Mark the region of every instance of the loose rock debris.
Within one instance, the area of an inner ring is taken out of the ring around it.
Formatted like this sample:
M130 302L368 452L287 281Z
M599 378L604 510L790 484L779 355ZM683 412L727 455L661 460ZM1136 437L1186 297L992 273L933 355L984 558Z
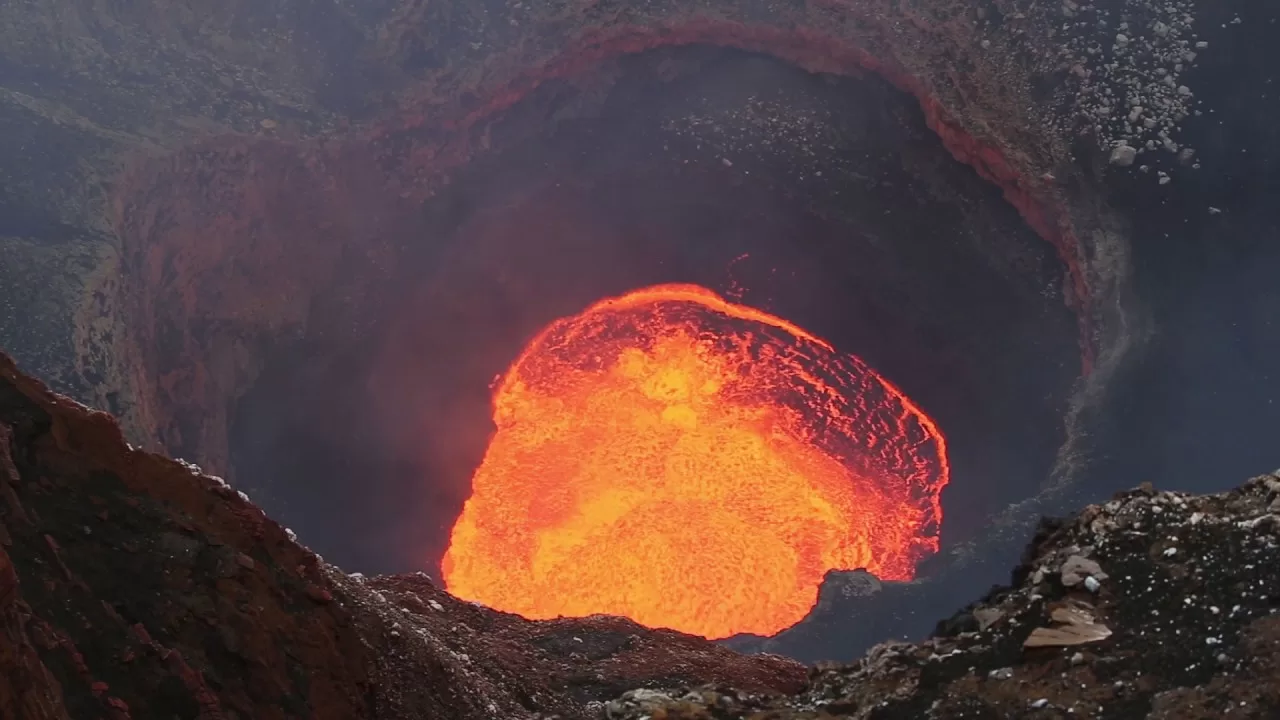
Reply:
M1187 79L1187 72L1198 65L1214 47L1203 35L1209 28L1199 20L1201 3L1196 0L1063 0L1059 2L1031 3L1025 14L1049 29L1045 54L1040 61L1043 72L1061 75L1063 80L1056 93L1056 104L1063 109L1052 123L1060 132L1093 138L1115 167L1130 167L1143 155L1173 154L1180 165L1198 168L1194 149L1184 146L1179 136L1187 119L1208 112ZM1172 178L1160 176L1159 184L1171 183Z
M876 647L857 665L822 667L811 672L809 688L793 696L761 696L720 687L668 688L643 700L627 694L607 705L609 718L621 720L696 718L794 720L818 718L898 719L935 718L1265 718L1280 718L1280 519L1272 505L1280 498L1280 476L1265 476L1229 493L1208 496L1156 491L1148 484L1086 509L1067 521L1045 521L1010 587L998 589L963 612L977 621L978 631L933 637L919 644L890 643ZM974 627L955 621L941 626Z

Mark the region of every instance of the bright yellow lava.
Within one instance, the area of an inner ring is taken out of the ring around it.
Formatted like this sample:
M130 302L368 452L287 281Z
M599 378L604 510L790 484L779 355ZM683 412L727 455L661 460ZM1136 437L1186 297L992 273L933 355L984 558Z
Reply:
M665 284L601 301L576 316L557 320L536 337L509 369L494 393L495 432L442 562L447 588L460 597L535 619L608 613L716 639L742 632L772 635L801 619L811 609L827 570L865 568L885 579L910 579L920 558L937 550L940 492L948 480L945 441L933 422L895 388L855 357L840 354L824 341L780 318L730 302L698 286Z

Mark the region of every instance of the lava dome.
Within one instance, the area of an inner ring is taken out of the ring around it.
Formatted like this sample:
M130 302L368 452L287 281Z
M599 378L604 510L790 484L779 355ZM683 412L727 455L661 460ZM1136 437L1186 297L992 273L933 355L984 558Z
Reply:
M641 623L717 638L743 633L771 635L801 620L812 608L826 572L864 568L887 580L910 580L919 559L938 550L939 494L949 480L945 442L935 423L890 383L861 361L784 319L732 302L696 285L659 285L600 301L579 314L554 321L532 340L497 384L493 399L495 431L442 563L446 584L453 594L534 619L603 613L627 616Z

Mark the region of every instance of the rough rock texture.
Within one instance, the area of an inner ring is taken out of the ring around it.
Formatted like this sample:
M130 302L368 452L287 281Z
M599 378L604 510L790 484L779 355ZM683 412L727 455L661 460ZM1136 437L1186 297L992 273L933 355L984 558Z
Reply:
M536 623L457 601L420 576L365 579L347 576L292 540L292 535L223 483L187 465L128 447L114 419L52 394L0 354L0 718L16 720L55 718L455 718L589 717L590 706L634 686L719 682L764 691L798 691L804 684L804 667L783 658L742 656L702 639L667 631L657 633L616 617Z
M224 470L229 409L257 373L272 344L304 332L315 310L311 300L340 264L364 263L374 284L397 259L388 233L458 167L492 148L491 123L531 91L550 80L581 77L616 56L665 45L701 43L765 52L808 69L846 75L876 71L918 97L930 124L956 156L999 185L1061 256L1081 322L1082 349L1095 368L1106 370L1125 347L1117 297L1125 274L1125 243L1110 211L1098 202L1086 161L1070 151L1083 100L1073 90L1102 59L1085 53L1112 31L1084 25L1061 37L1059 7L1030 0L874 2L682 2L430 3L419 0L316 4L290 0L173 5L131 0L104 4L18 2L0 7L0 177L5 212L0 213L0 286L16 290L0 299L0 343L55 386L119 414L131 438Z
M786 696L765 696L723 687L652 689L626 694L606 707L611 718L770 718L776 720L809 718L1117 718L1280 718L1280 474L1256 478L1241 488L1225 494L1198 497L1153 490L1149 483L1063 521L1045 521L1008 588L1000 588L938 626L936 636L920 644L881 644L856 665L815 669L805 692Z

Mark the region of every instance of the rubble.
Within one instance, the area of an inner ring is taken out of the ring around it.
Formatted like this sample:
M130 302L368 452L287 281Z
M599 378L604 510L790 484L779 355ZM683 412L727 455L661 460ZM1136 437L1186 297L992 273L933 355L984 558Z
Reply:
M1047 34L1054 46L1042 60L1045 72L1067 69L1056 99L1062 109L1054 123L1061 131L1093 139L1101 150L1109 152L1111 165L1129 168L1140 155L1167 152L1180 157L1188 150L1178 141L1184 119L1202 112L1202 104L1185 78L1211 47L1196 23L1201 11L1196 0L1122 0L1116 2L1092 1L1059 5L1032 3L1029 13L1053 28ZM1160 184L1171 182L1161 177Z
M980 602L961 612L981 619L978 628L938 635L915 645L892 643L876 647L858 664L815 668L808 689L796 695L744 698L720 687L716 705L684 699L642 711L629 707L618 720L638 720L642 717L796 720L821 717L883 720L976 717L1004 718L1081 717L1102 719L1247 717L1280 717L1280 519L1269 506L1280 496L1280 476L1264 476L1228 493L1206 496L1157 491L1148 484L1086 509L1064 522L1046 521L1009 587L995 589ZM680 698L685 690L669 687L667 695Z

